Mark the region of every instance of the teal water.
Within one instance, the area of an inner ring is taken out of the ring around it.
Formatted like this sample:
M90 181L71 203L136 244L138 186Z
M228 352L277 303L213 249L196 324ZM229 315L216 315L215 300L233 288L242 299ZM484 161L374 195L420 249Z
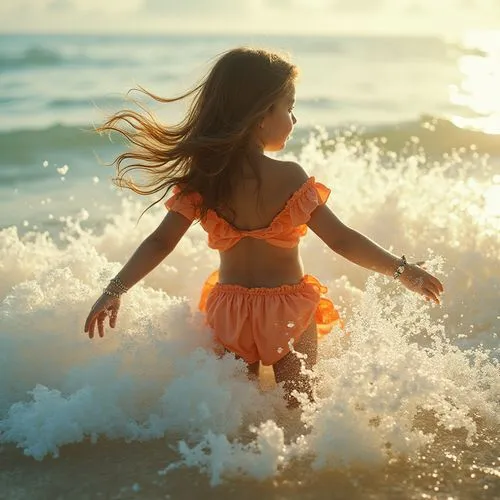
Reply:
M493 69L492 77L471 88L470 75L464 74L464 64L476 61L477 68L498 56L494 44L491 53L462 43L429 37L400 38L388 37L292 37L140 36L0 35L0 192L9 209L0 216L0 226L18 223L26 218L26 210L16 206L16 191L45 194L59 190L57 169L67 164L70 168L66 181L73 189L86 191L95 176L110 179L112 172L102 168L102 163L110 160L120 148L93 133L93 126L101 122L105 116L127 105L126 92L134 86L141 85L161 95L176 95L188 88L205 73L211 61L218 53L240 44L263 46L288 52L301 69L296 110L299 123L292 146L298 149L313 127L325 127L332 135L349 131L354 126L362 140L384 137L387 141L383 147L389 151L398 152L417 137L426 155L439 159L443 153L462 148L499 157L500 150L499 137L483 131L457 127L457 118L473 120L485 118L485 110L472 105L498 77ZM180 106L160 106L155 109L166 122L179 119L184 109ZM490 119L498 112L491 99ZM48 161L49 168L42 169L43 161ZM94 186L93 193L102 186Z

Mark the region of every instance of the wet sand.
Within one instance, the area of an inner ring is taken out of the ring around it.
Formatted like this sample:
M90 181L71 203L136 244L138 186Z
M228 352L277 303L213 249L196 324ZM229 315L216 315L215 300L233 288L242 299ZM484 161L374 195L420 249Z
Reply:
M232 479L219 486L210 486L208 477L197 469L184 468L170 472L165 477L157 473L169 463L178 459L177 452L169 448L164 439L145 443L126 443L118 441L102 441L96 444L86 443L62 447L60 458L46 458L40 462L23 455L22 451L12 446L4 446L0 455L0 498L12 500L43 500L70 499L78 500L103 498L108 499L189 499L202 498L209 500L224 498L252 499L257 498L264 499L349 498L354 500L364 498L355 492L356 488L340 473L330 473L330 485L323 495L311 490L311 484L304 478L280 478L261 482L250 479ZM323 487L328 485L323 478Z
M95 444L88 442L61 447L59 458L48 457L41 461L23 455L22 451L10 445L3 446L0 453L0 499L16 500L153 499L215 499L304 500L430 499L447 500L500 500L500 473L498 437L482 441L482 447L465 448L458 445L460 438L456 433L444 435L416 460L395 460L381 468L354 467L315 471L310 468L310 464L298 463L276 478L260 481L248 478L227 479L222 485L211 487L207 475L194 468L181 468L160 476L158 472L179 458L173 445L177 440L170 436L169 443L163 439L143 443L102 440Z

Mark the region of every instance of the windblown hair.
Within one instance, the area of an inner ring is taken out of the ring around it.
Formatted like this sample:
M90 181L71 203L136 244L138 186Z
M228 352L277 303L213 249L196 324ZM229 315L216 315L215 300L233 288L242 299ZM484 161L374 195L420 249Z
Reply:
M175 126L167 126L159 122L153 114L143 108L144 113L131 110L123 110L110 117L98 130L102 132L119 132L132 147L117 157L113 163L117 168L116 184L143 195L163 193L149 208L162 200L173 186L178 186L182 195L196 192L201 195L200 218L205 215L208 209L218 210L227 208L236 180L241 176L245 151L255 127L273 105L290 87L297 75L297 68L277 54L263 50L236 48L225 53L218 59L202 83L179 97L170 99L157 96L141 88L146 95L161 103L171 103L192 97L187 116ZM138 183L128 176L132 173L145 173L146 182Z

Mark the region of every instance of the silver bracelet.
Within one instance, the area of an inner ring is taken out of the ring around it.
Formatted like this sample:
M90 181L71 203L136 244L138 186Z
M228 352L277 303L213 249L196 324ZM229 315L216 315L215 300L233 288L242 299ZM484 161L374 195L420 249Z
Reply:
M119 293L114 292L108 289L109 288L104 288L103 291L103 293L109 296L115 297L116 298L120 298L121 294Z
M395 279L398 279L402 274L405 270L408 265L407 259L406 259L405 255L402 255L400 263L396 269L393 275L394 280Z
M117 277L110 279L110 283L111 283L116 286L121 293L125 293L128 292L129 288L126 287L121 280Z

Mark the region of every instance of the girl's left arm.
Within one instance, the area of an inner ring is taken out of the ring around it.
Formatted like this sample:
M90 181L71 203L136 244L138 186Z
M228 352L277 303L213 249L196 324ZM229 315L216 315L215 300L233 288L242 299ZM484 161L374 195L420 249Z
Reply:
M165 259L174 249L191 224L190 220L174 211L169 211L157 229L144 240L116 276L120 285L128 289L142 279ZM114 328L120 304L120 295L122 291L115 285L109 284L108 292L101 295L92 308L85 323L84 331L89 333L89 338L93 337L96 324L101 338L104 334L104 320L109 314L110 320L110 326Z
M326 205L321 205L311 215L308 225L332 250L354 263L371 270L393 277L395 272L402 262L401 258L384 249L366 236L342 223ZM423 295L429 300L439 303L439 296L443 291L443 286L441 282L417 264L408 264L399 278L402 284L411 290Z

